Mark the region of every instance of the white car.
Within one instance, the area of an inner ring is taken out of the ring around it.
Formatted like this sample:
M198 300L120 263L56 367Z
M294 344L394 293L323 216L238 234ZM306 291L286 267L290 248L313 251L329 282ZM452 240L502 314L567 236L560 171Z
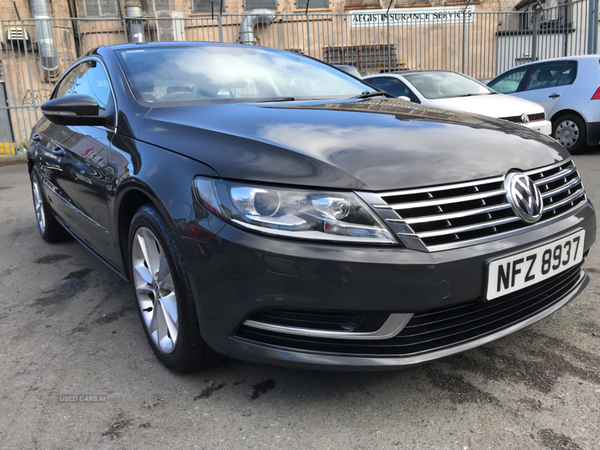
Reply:
M536 102L543 106L553 126L552 136L573 154L584 149L587 145L598 145L600 141L600 85L600 55L588 55L552 59L525 64L504 72L487 83L491 88L502 93Z
M518 123L547 135L551 134L552 128L551 123L547 120L543 107L533 102L498 93L478 81L459 73L446 71L418 71L414 72L390 73L369 76L362 78L368 83L396 97L407 97L413 102L425 105L485 115Z

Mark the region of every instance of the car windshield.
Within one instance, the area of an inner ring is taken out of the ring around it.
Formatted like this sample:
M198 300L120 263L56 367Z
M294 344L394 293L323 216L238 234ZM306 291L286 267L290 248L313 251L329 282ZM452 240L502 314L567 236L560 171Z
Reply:
M176 103L207 103L284 101L357 97L366 92L376 92L367 85L327 65L305 57L287 52L268 49L217 45L179 46L137 48L118 51L117 55L124 69L137 100L157 106Z
M456 73L450 72L427 72L423 73L403 75L426 99L437 99L457 97L462 97L493 94L495 92L482 84L472 79Z

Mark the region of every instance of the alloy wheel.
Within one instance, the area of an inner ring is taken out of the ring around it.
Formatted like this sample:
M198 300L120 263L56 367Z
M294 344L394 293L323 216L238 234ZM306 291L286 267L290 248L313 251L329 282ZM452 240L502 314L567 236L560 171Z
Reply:
M46 227L44 208L43 202L39 185L37 178L33 176L32 186L34 205L36 217L38 224L40 232L43 235L45 231Z
M132 247L133 278L135 285L136 296L141 310L144 325L147 329L157 349L166 354L171 354L174 350L177 342L178 330L178 316L176 295L172 277L163 248L152 231L145 227L141 227L136 230Z
M560 142L561 145L568 149L575 145L579 138L580 133L579 128L576 123L570 120L564 120L557 125L555 132L555 139Z

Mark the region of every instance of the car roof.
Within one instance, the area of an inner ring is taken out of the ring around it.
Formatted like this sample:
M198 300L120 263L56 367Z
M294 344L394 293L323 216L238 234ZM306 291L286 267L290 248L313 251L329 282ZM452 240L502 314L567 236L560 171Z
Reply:
M282 51L284 50L274 49L269 47L265 47L253 45L234 44L215 42L192 42L188 41L180 42L174 42L171 41L167 42L155 42L133 43L119 44L107 46L100 46L89 51L87 55L98 53L100 53L105 50L124 50L137 49L151 47L187 47L208 46L231 47L241 47L266 49L276 51Z
M534 61L517 66L515 67L520 67L532 65L542 63L557 61L566 61L564 60L570 61L577 60L575 61L595 60L600 60L600 55L595 54L593 55L585 55L571 56L552 58L542 60ZM509 70L512 70L512 68L503 72L503 73Z
M415 74L440 73L455 73L461 75L465 75L458 72L445 70L414 70L410 71L390 72L369 75L369 77L395 75L401 76Z

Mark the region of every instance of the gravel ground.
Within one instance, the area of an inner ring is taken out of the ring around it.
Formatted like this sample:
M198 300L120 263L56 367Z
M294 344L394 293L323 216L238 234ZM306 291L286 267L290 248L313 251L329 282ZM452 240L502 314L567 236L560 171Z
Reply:
M595 245L586 263L592 281L586 291L563 309L534 326L486 346L444 360L400 372L348 373L293 370L229 360L194 375L172 374L158 362L147 343L135 311L129 286L75 241L54 245L44 244L37 232L25 164L0 167L0 329L3 343L0 348L0 449L135 449L156 448L189 449L219 448L230 449L508 449L595 450L600 448L600 244ZM575 158L592 201L600 205L600 150ZM67 395L110 396L107 403L67 403Z

